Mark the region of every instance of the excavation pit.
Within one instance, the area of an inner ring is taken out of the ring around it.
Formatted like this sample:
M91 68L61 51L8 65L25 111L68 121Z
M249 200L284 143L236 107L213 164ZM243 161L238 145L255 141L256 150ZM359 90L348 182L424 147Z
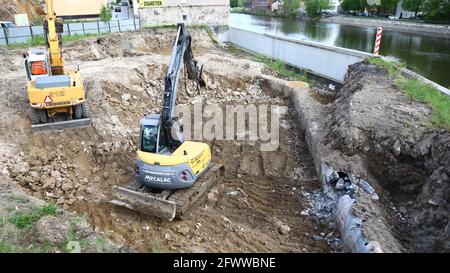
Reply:
M276 96L257 79L266 70L262 64L235 57L213 43L204 31L192 30L195 57L204 65L209 80L207 89L201 89L193 95L186 95L185 85L180 88L178 103L194 111L195 105L217 105L224 110L226 106L275 105L286 107L287 111L281 117L279 132L279 146L273 151L261 151L262 140L239 140L239 133L234 140L202 140L211 146L213 162L226 166L223 182L210 189L182 220L167 222L112 205L108 202L113 199L113 186L124 186L133 179L134 165L139 134L139 120L143 116L160 110L163 87L163 77L169 58L167 52L174 29L131 34L131 38L122 34L68 44L65 49L69 66L79 62L91 110L92 127L66 131L33 135L30 128L31 124L27 116L28 105L24 93L25 80L19 68L2 77L2 102L6 109L2 112L1 141L8 144L1 161L4 170L29 194L84 216L94 229L113 241L138 251L185 252L320 252L341 251L328 242L338 242L337 232L332 235L333 227L317 220L313 214L301 213L312 209L311 195L320 188L302 132L297 126L295 111L289 98ZM17 64L21 58L8 55L7 60Z

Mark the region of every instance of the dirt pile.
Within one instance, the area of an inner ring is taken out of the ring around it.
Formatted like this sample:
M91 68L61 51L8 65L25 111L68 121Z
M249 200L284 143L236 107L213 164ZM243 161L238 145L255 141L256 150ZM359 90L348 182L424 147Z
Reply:
M116 33L112 35L78 41L66 46L64 52L66 60L72 60L77 62L99 60L107 58L141 56L155 54L165 56L170 56L174 38L173 33L175 29L168 28L166 29L151 29L139 32L139 35L130 35L130 33ZM201 29L191 27L190 32L194 43L192 44L193 50L199 53L211 49L214 45L206 32Z
M2 220L0 224L0 252L110 252L129 251L112 243L94 231L84 219L73 213L61 210L38 199L28 195L15 183L10 179L0 173L0 219ZM27 170L27 164L17 164L17 169L23 172ZM75 245L77 249L68 249L69 245Z
M0 20L14 21L14 14L27 13L30 23L34 19L44 14L43 10L39 4L39 1L31 0L2 0L0 3Z
M450 248L449 226L450 210L449 203L450 167L450 131L430 127L431 109L427 105L412 101L404 95L402 91L392 84L392 80L388 75L387 71L369 63L359 63L350 67L344 86L340 91L335 102L328 108L325 128L329 128L325 141L336 150L341 151L346 158L358 157L362 164L355 164L352 171L377 182L374 186L379 195L395 233L397 233L405 248L411 251L431 251L448 252Z

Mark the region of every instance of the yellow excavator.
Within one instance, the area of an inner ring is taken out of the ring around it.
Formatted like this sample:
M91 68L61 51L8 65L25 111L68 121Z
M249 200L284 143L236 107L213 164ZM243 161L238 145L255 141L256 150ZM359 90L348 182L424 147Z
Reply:
M197 87L206 85L203 75L203 69L194 58L191 46L191 37L184 23L179 23L167 73L164 78L165 82L162 111L142 118L141 123L140 143L135 164L135 180L125 187L115 187L115 194L117 199L111 201L111 203L171 221L176 217L182 217L192 204L202 196L211 186L222 178L224 170L222 165L212 164L210 147L204 143L188 141L184 139L182 122L174 114L181 70L184 64L189 79L198 83Z
M86 96L81 76L79 71L72 71L65 68L61 50L62 40L63 24L59 22L53 9L53 0L45 0L46 14L44 21L44 34L46 42L46 49L30 49L24 56L24 66L28 82L27 89L29 101L31 108L30 115L32 123L32 132L39 132L47 130L60 130L77 127L85 127L90 125L89 110L86 100Z

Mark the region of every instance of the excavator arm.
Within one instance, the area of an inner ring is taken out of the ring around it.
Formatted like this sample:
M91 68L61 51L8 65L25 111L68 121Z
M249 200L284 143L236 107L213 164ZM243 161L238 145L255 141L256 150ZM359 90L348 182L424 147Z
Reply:
M45 31L50 58L50 66L52 71L52 75L64 75L64 61L61 52L61 38L59 34L63 29L59 29L55 12L53 8L53 0L45 0L46 10L46 15L44 24L45 26Z
M185 65L187 74L189 79L197 81L200 86L206 86L205 82L202 77L203 67L199 65L197 61L194 58L191 46L191 36L184 23L179 23L177 26L178 31L174 43L168 70L164 78L165 86L161 116L161 125L162 129L168 136L168 141L170 146L176 145L179 140L173 139L170 133L176 121L176 117L174 117L174 110L175 110L177 94L180 80L180 74L181 68Z

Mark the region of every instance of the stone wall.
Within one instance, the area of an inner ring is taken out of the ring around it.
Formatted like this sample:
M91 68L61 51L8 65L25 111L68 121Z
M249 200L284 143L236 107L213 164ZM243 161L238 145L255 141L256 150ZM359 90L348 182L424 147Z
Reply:
M195 25L200 25L205 24L213 26L227 26L230 10L229 5L190 5L188 6L167 6L151 8L143 8L139 9L139 14L143 26L172 25L183 21L183 15L186 15L188 24Z

